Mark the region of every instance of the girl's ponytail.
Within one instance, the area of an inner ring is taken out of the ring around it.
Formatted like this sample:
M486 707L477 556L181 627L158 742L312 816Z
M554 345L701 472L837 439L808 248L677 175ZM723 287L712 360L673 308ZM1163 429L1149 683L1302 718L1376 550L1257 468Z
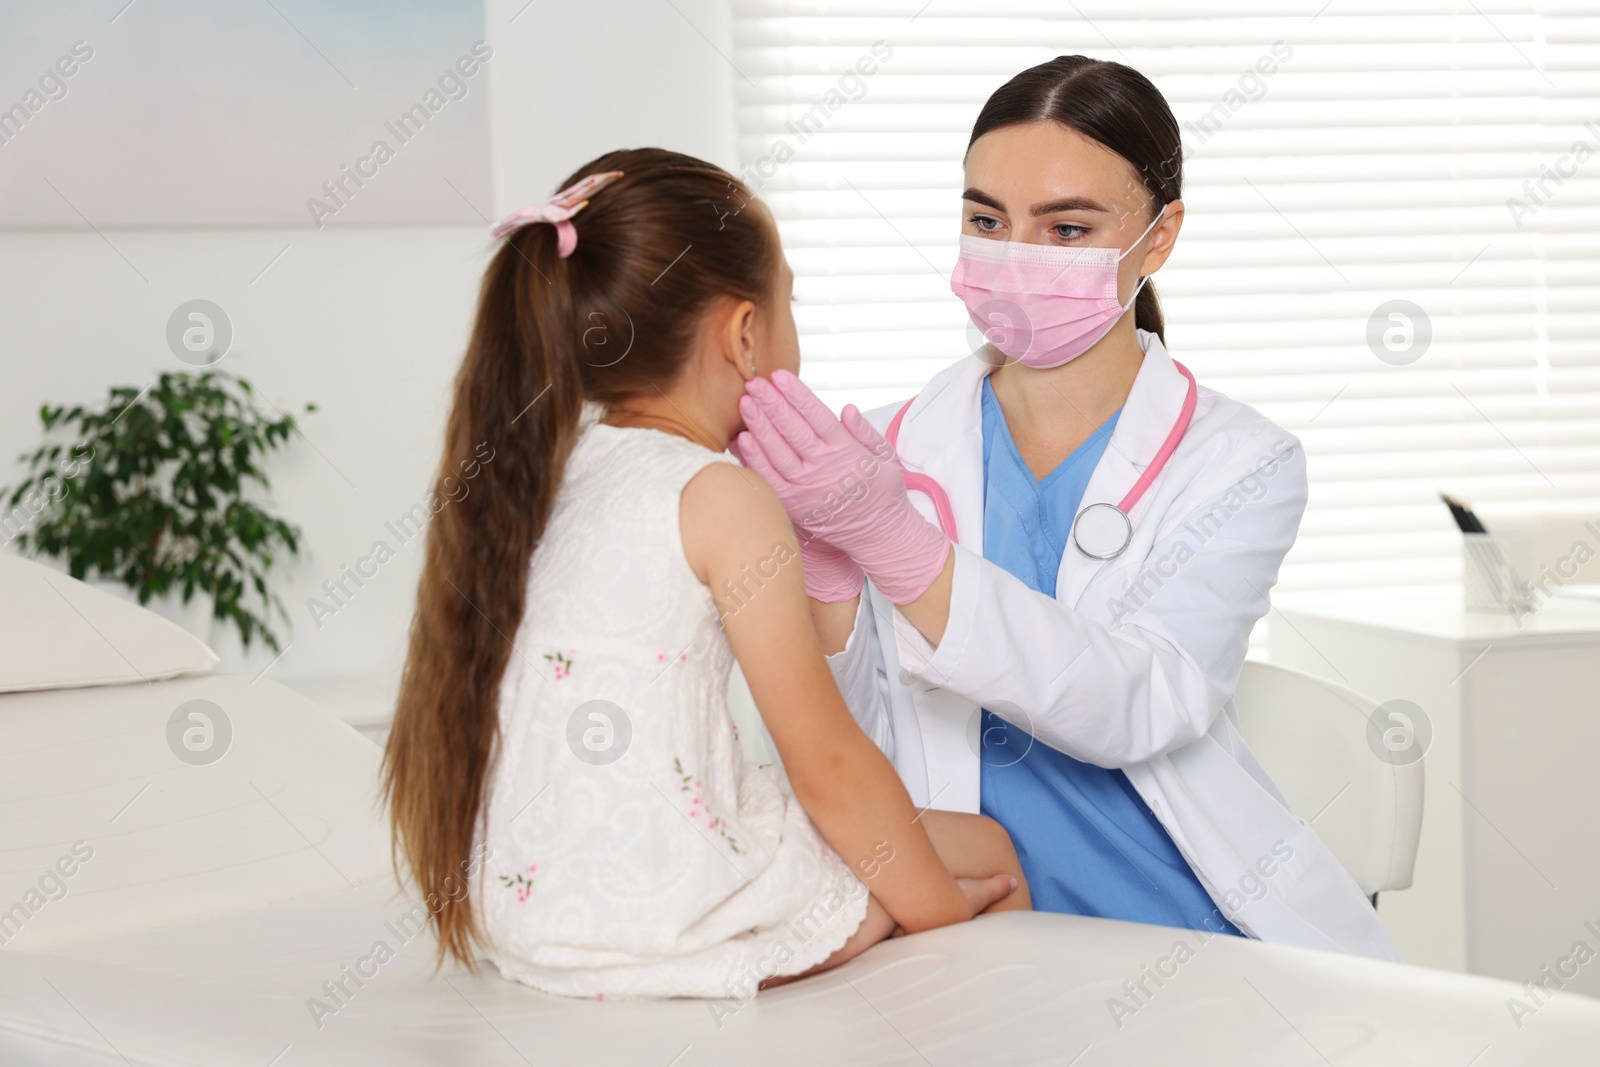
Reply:
M527 564L550 510L564 461L576 436L583 397L575 357L557 325L569 319L565 272L547 261L544 282L527 256L544 250L502 246L485 276L472 340L458 374L435 491L443 505L428 528L425 558L395 718L385 757L385 782L396 830L390 853L398 873L401 850L439 928L439 962L447 951L473 966L468 927L455 918L465 911L469 870L460 864L472 851L484 787L498 740L497 688L524 606ZM466 484L466 494L453 499L444 492L448 484ZM476 460L477 476L464 481L462 465ZM446 768L453 781L432 780Z
M399 875L403 857L437 931L438 965L450 954L476 972L473 945L479 936L468 885L483 857L473 854L485 816L485 793L499 744L499 691L525 611L529 562L551 514L587 400L605 404L662 388L680 371L704 313L722 295L764 304L774 298L778 250L775 227L744 187L720 168L677 153L645 148L608 154L580 169L562 188L591 173L622 170L572 221L578 235L570 256L560 257L555 227L534 221L511 231L487 267L468 351L456 378L422 573L395 718L384 757L383 788L393 819L392 860Z

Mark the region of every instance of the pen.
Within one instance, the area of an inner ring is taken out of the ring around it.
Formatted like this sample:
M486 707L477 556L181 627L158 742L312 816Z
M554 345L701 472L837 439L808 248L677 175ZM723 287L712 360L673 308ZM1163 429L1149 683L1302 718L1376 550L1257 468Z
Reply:
M1487 533L1486 527L1470 507L1452 497L1447 494L1441 493L1441 499L1445 502L1461 532L1466 533Z

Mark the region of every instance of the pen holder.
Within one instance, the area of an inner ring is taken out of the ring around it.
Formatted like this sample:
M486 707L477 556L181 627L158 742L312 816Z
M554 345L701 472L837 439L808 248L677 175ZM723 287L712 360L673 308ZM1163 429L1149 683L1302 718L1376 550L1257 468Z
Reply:
M1534 610L1529 585L1513 562L1513 554L1506 540L1490 533L1463 533L1463 607L1469 611L1524 615Z

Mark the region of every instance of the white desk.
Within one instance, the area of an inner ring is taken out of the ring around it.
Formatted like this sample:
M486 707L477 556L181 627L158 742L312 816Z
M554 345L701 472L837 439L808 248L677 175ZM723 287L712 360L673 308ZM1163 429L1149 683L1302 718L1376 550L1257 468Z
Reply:
M1414 886L1380 897L1380 910L1409 963L1537 982L1583 942L1595 956L1585 964L1565 963L1567 990L1600 996L1600 602L1555 597L1518 626L1511 617L1464 613L1457 595L1448 599L1352 602L1348 599L1284 597L1270 618L1270 661L1342 682L1379 702L1403 698L1422 708L1434 734L1425 757L1425 808Z

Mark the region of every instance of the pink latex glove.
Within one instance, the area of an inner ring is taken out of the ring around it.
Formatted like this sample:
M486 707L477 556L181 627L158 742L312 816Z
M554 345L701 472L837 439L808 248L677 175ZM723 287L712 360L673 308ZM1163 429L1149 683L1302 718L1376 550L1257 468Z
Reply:
M797 531L798 539L807 592L811 598L827 603L833 603L850 600L860 595L865 581L864 571L847 553L805 531Z
M807 593L812 599L827 603L835 603L853 599L861 593L865 578L862 568L846 553L812 533L797 528L797 538ZM748 467L750 463L741 449L739 439L729 442L729 449Z
M739 407L747 429L736 439L741 459L773 486L801 537L814 534L855 560L884 595L897 604L906 604L922 595L942 571L951 547L942 532L919 514L911 504L905 488L904 473L891 447L853 405L845 407L842 422L796 376L781 370L773 373L771 382L757 376L749 381Z

